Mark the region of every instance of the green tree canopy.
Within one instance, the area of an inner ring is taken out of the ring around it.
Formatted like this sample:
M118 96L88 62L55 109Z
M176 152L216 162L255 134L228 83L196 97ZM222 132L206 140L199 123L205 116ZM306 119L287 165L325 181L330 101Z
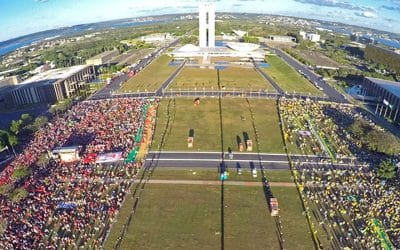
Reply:
M28 177L31 173L31 169L27 167L23 166L17 166L12 175L12 179L15 180L22 179Z
M28 192L27 191L24 187L22 187L15 189L10 195L10 199L14 202L18 202L22 199L26 198L28 196Z
M381 162L377 169L377 174L380 178L389 180L393 179L396 175L396 165L389 160L385 160Z
M12 120L12 122L11 122L9 130L16 135L18 135L20 133L22 126L22 120Z

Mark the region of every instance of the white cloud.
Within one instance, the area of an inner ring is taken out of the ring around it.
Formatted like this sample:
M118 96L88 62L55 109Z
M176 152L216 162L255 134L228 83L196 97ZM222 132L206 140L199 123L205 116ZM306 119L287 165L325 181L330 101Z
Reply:
M365 12L357 13L356 14L356 15L367 18L374 18L378 17L376 13L371 12L367 11L363 11Z

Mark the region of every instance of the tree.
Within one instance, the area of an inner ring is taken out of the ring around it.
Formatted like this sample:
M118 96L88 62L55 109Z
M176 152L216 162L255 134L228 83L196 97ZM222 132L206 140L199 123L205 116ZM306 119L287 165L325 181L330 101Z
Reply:
M377 169L377 174L380 178L389 180L393 179L396 175L396 167L394 163L389 160L383 160L380 164Z
M28 196L28 192L27 191L24 187L22 187L15 189L10 195L10 199L14 202L18 202L23 199L27 197Z
M31 126L32 129L30 130L37 131L43 127L48 123L48 118L45 116L38 116L34 121L32 125Z
M11 124L9 130L10 128L10 131L16 135L18 135L20 132L22 125L22 120L12 120Z
M5 148L7 145L3 138L0 137L0 153L1 151L1 150Z
M18 140L17 136L13 135L15 134L9 133L8 134L8 141L9 145L14 146L18 144Z
M20 118L25 125L29 123L33 120L32 116L29 114L26 113L22 114Z
M14 171L11 176L13 180L17 180L26 178L26 177L30 176L31 172L31 169L27 167L23 166L17 166L15 170Z

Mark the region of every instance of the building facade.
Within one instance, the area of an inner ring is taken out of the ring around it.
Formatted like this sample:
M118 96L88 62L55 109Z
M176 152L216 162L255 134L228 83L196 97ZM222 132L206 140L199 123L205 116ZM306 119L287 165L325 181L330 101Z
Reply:
M400 116L399 112L400 106L400 82L389 81L370 77L365 77L363 82L362 89L363 95L375 97L377 101L375 110L375 114L383 117L391 121L395 124L400 124Z
M39 103L53 103L65 99L77 96L81 90L86 90L86 83L93 79L95 76L95 72L93 66L74 66L74 67L52 70L33 77L24 82L13 87L13 88L8 94L8 99L12 101L13 106L18 106Z
M272 35L268 36L268 39L272 41L288 43L292 42L296 42L296 38L291 36Z
M201 3L199 6L199 46L203 48L208 47L215 47L215 5L212 3Z

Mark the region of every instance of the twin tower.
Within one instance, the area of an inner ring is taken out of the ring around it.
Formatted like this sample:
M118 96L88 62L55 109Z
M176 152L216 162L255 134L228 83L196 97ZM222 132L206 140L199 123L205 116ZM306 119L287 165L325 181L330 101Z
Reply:
M201 3L199 6L199 46L200 48L211 47L215 47L215 5L212 3Z

